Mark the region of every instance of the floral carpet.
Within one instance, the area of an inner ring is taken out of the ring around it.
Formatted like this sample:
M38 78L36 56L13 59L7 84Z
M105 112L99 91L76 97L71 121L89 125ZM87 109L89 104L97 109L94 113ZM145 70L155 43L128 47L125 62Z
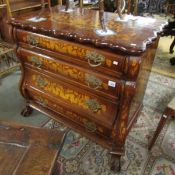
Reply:
M141 113L137 122L132 129L127 139L125 146L125 154L122 158L122 169L120 173L115 173L111 172L108 163L109 158L108 151L97 144L91 141L77 133L72 131L69 132L62 150L57 162L57 166L60 171L60 175L175 175L175 120L169 120L159 136L154 146L150 152L148 150L148 144L161 116L162 112L172 97L175 96L175 79L160 75L161 74L151 73L146 93L144 100L144 107ZM57 124L56 128L64 131L67 127ZM51 127L53 121L51 121L44 127Z

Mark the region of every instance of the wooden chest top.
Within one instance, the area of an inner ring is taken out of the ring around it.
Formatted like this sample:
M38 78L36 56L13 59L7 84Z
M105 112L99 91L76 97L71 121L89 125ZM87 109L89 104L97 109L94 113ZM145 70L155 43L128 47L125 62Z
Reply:
M63 7L56 6L50 10L46 9L40 17L44 19L42 21L34 22L30 20L33 17L37 17L40 12L33 12L16 18L11 21L12 25L22 29L36 33L42 34L53 37L89 45L93 47L100 47L108 49L112 49L114 51L121 51L130 54L140 54L146 50L147 45L153 43L151 42L157 38L157 33L161 32L162 28L165 24L165 22L151 18L140 17L136 17L133 19L126 22L117 21L117 14L105 12L104 17L105 23L108 29L115 33L111 34L113 35L101 36L94 31L97 29L101 29L100 24L99 15L99 11L86 9L80 9L78 8L73 11L68 13L64 11Z

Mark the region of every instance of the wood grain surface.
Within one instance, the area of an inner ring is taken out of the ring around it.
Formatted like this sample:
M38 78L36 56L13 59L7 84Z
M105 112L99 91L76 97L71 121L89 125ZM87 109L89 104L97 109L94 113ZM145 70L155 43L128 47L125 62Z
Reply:
M16 52L22 64L22 75L20 83L20 89L21 93L26 100L26 109L21 113L25 116L28 116L34 108L69 127L108 149L112 157L111 170L120 170L119 158L124 154L124 147L126 138L129 132L136 120L142 108L142 103L159 39L158 33L161 32L164 22L151 18L136 17L136 19L126 22L116 21L116 14L110 13L104 13L104 22L108 28L114 32L114 35L100 36L94 31L101 28L98 11L78 8L71 12L65 12L63 7L57 6L49 10L46 9L42 16L44 20L40 22L30 22L29 18L38 16L35 12L22 16L16 18L11 21L14 39L17 44Z
M40 128L33 127L22 125L9 121L0 121L0 175L10 175L14 174L19 175L52 175L58 155L62 147L64 138L64 133L59 132L55 130Z
M49 9L45 9L45 11L41 17L46 18L46 21L36 22L32 22L27 19L32 18L30 17L38 16L38 12L33 12L27 15L22 16L18 17L11 21L12 25L19 28L46 35L67 40L73 40L80 43L86 44L90 44L97 47L109 48L113 50L118 50L132 54L139 54L146 50L147 45L151 44L153 40L155 40L157 36L157 33L161 32L162 28L166 23L163 21L157 20L153 18L138 17L137 16L135 20L131 20L127 22L116 21L117 17L116 13L112 13L104 12L104 18L105 24L108 29L112 30L116 34L107 36L100 36L95 33L95 29L101 29L100 24L99 15L99 11L87 9L81 9L77 8L72 12L69 13L64 11L64 7L56 6L50 11Z

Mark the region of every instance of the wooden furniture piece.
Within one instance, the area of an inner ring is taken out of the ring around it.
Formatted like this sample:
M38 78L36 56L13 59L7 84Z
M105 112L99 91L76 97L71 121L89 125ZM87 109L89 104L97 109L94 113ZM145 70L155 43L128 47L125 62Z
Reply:
M18 69L19 69L19 61L18 63L17 58L14 53L14 45L11 45L3 41L2 41L1 37L1 33L3 26L1 22L2 22L3 16L3 12L2 14L3 10L7 7L5 6L7 5L3 4L1 5L0 6L0 78Z
M156 140L164 126L168 118L174 116L175 118L175 97L174 97L167 106L160 120L154 135L149 145L148 149L151 150Z
M2 38L3 40L9 43L13 43L12 34L11 26L8 23L8 21L12 18L16 16L21 15L27 12L32 11L33 11L44 8L44 6L50 6L50 0L4 0L0 3L4 3L6 6L6 8L3 8L1 13L3 14L3 19L0 20L1 26L2 32L1 30ZM39 16L39 13L38 14Z
M64 139L64 134L53 129L39 128L22 125L8 121L0 121L0 175L10 175L14 174L19 175L58 175L59 173L56 167L56 161L59 153L62 147Z
M136 16L138 15L138 0L127 0L127 14L132 14Z
M170 3L167 4L167 14L165 15L173 15L175 19L175 3L168 2Z
M20 66L20 64L15 54L15 51L14 46L0 40L0 78L5 76L17 70L19 70Z
M117 15L113 13L104 13L104 21L108 29L113 31L112 35L102 36L96 33L96 28L100 29L99 11L86 9L76 9L72 12L65 12L63 7L53 7L51 13L47 8L41 17L46 19L39 22L31 22L31 18L37 16L38 12L31 13L16 18L11 21L13 28L14 39L17 44L17 54L22 64L22 76L20 86L21 93L27 102L26 109L21 113L25 116L29 115L33 108L40 111L65 124L71 128L108 149L112 156L111 163L111 168L119 170L120 166L119 160L120 156L124 154L124 147L126 138L142 107L142 101L157 47L159 37L155 34L159 32L165 23L154 19L150 19L139 17L135 20L126 22L119 22L115 21Z
M49 4L50 6L50 0L5 0L6 5L7 3L8 16L11 17L24 13L25 11L29 11L32 10L32 11L37 8L41 8L41 7L46 5Z

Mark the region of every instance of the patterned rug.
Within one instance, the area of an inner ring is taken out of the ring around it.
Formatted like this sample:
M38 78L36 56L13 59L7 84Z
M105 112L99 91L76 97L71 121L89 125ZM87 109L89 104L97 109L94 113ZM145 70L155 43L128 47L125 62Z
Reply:
M175 175L175 121L169 120L165 126L151 152L148 151L147 147L150 140L161 116L161 114L167 104L174 95L175 97L175 79L166 77L155 73L151 73L146 93L144 100L144 107L141 113L137 122L134 126L129 135L126 142L125 147L126 151L125 156L122 157L122 169L120 173L116 174L110 171L108 164L109 156L107 150L103 148L99 145L91 141L77 133L72 131L69 132L62 150L58 160L57 165L61 175ZM58 123L56 126L57 129L62 130L67 128ZM53 121L51 121L44 127L51 127Z

